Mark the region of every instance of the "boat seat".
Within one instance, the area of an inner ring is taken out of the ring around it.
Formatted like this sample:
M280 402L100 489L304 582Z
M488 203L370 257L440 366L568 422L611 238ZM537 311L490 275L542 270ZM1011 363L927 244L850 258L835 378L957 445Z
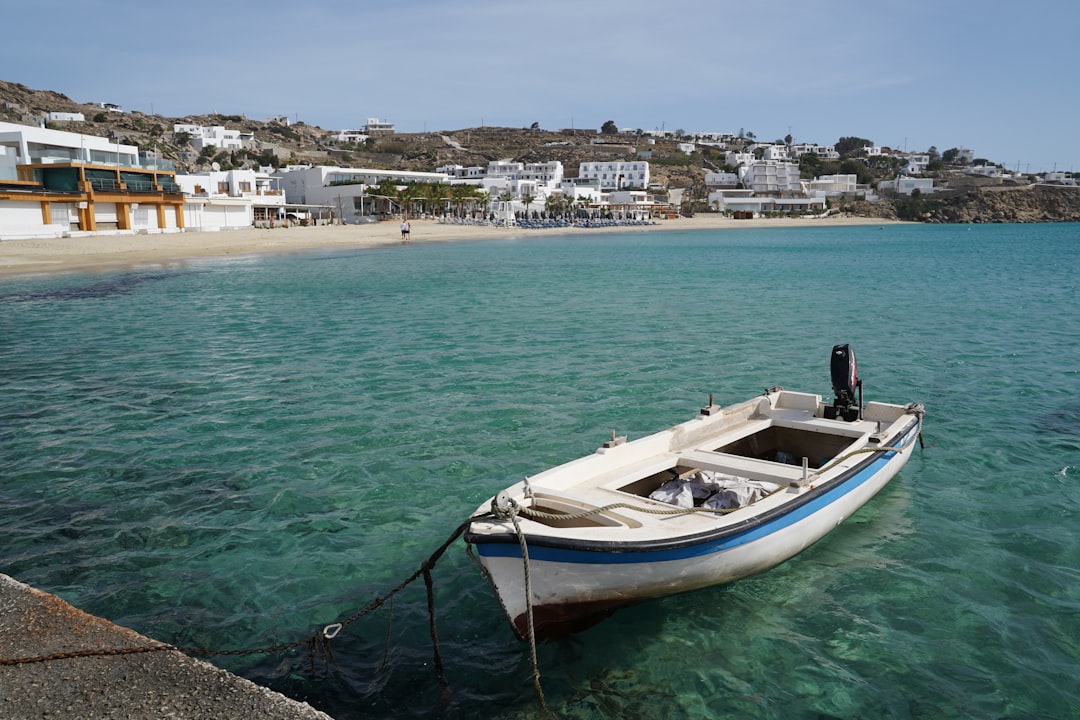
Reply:
M773 482L779 484L785 484L803 479L803 471L802 467L744 457L736 455L700 450L679 453L680 463L695 468L728 474L753 480Z

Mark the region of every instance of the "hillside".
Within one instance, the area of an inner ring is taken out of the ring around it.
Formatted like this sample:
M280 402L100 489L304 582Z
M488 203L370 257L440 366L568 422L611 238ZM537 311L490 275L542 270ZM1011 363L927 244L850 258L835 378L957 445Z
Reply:
M722 154L708 149L688 155L677 150L675 141L622 135L600 135L596 129L553 130L486 127L425 133L401 133L373 139L362 145L337 143L328 130L301 122L291 124L259 121L236 115L193 115L171 118L137 112L110 112L53 91L32 89L20 84L0 80L0 120L32 125L50 112L83 113L86 122L54 122L48 127L102 137L156 152L174 161L180 172L207 171L215 161L222 168L306 163L430 172L441 165L484 166L493 159L526 162L560 161L568 178L577 175L580 163L588 161L631 160L640 155L649 161L652 184L667 188L688 188L700 198L706 172L721 169ZM945 172L935 182L945 191L913 199L902 198L872 202L837 201L832 206L850 214L869 217L913 219L939 223L1080 221L1080 188L1016 185ZM173 133L175 123L209 126L223 126L253 135L253 147L235 151L194 150L183 133Z
M311 163L422 171L432 171L443 164L485 165L492 160L509 159L525 162L561 160L567 175L576 175L579 162L634 159L638 149L651 151L650 164L654 183L679 187L702 183L706 169L700 154L694 159L676 150L674 141L658 141L648 146L643 138L613 138L615 144L599 145L590 142L600 138L595 130L570 130L554 131L489 127L426 133L402 133L375 139L361 146L332 142L330 131L300 122L291 125L259 121L236 115L191 115L172 118L138 112L108 112L90 104L77 103L62 93L30 89L23 85L0 80L0 120L33 125L50 112L83 113L86 122L52 122L50 128L98 136L160 152L161 156L175 161L180 171L208 170L213 161L224 167L263 164ZM198 154L187 144L182 134L172 133L175 123L212 126L219 125L254 135L254 147L242 151Z

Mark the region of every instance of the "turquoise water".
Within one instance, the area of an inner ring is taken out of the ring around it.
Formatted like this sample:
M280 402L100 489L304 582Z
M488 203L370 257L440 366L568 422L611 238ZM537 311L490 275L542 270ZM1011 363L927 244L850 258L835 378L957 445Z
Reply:
M569 236L201 261L139 271L0 280L0 571L167 643L217 648L256 647L306 638L316 627L351 614L408 576L478 504L509 483L596 448L612 431L636 437L690 418L713 392L719 404L735 403L773 384L830 395L828 352L836 342L854 345L868 400L926 403L926 446L882 494L812 549L765 575L624 610L582 634L540 646L540 669L549 704L560 717L919 718L1080 717L1080 420L1080 225L904 226ZM355 623L334 642L336 666L310 674L303 654L213 659L223 666L344 718L539 716L525 646L514 639L494 597L458 542L434 570L440 641L450 687L443 692L433 669L423 584L411 586L388 608Z

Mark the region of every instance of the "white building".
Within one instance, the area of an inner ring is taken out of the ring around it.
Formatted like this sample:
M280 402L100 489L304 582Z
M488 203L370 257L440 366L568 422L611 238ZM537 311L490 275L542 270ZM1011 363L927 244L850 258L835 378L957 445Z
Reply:
M767 161L784 162L789 161L791 157L786 146L771 144L763 146L763 150L762 159Z
M741 182L744 188L751 190L758 195L765 194L802 193L802 188L799 167L793 163L762 160L753 162L747 165L740 166L739 171Z
M542 163L531 163L525 164L518 176L519 180L533 181L551 191L557 190L564 176L562 161L551 161Z
M85 117L83 113L59 112L49 112L47 115L47 121L64 122L85 122Z
M339 142L354 143L358 144L366 142L370 136L364 130L341 130L331 136L331 139Z
M471 166L467 167L455 164L451 164L438 167L434 170L438 173L445 173L449 178L463 180L478 181L487 176L487 169L480 166Z
M101 109L111 112L123 112L122 107L116 104L107 102L92 102L88 104Z
M591 203L599 203L604 196L598 179L590 179L572 178L563 180L560 185L560 193L566 201L573 203L584 201Z
M995 165L977 165L963 168L964 174L970 175L974 175L991 178L1003 177L1003 169Z
M550 196L559 192L564 176L563 166L560 161L551 161L543 163L523 163L506 160L490 161L486 173L480 180L485 192L497 196L508 193L515 198L520 198L526 195L542 202Z
M930 158L928 154L911 154L906 156L905 160L904 171L909 174L914 175L924 174L927 170L928 166L930 162Z
M1072 173L1057 171L1044 173L1043 182L1061 185L1076 186L1076 180Z
M690 138L697 143L723 149L728 142L732 142L736 139L736 135L732 133L706 132L695 132L690 135Z
M254 224L282 222L286 219L286 197L279 187L279 179L270 175L270 168L257 170L233 170L176 176L176 182L188 197L185 203L185 226L190 229L201 230L217 230L250 227Z
M417 183L450 183L450 177L443 173L383 170L359 168L344 168L332 166L288 167L273 174L280 179L280 185L289 206L312 206L329 207L338 218L347 223L365 222L364 218L375 213L376 205L386 207L390 202L378 195L375 186L386 180L401 186Z
M626 188L648 188L650 176L649 162L639 160L627 162L608 161L594 162L584 162L580 164L578 176L583 180L595 179L600 181L601 189L606 190L618 190Z
M729 151L725 153L725 164L737 168L741 166L750 164L756 160L754 154L749 152L735 152Z
M808 192L814 196L836 196L846 194L854 194L857 190L857 174L839 174L835 175L823 175L808 182Z
M655 204L650 198L648 192L644 190L624 190L609 192L604 199L605 210L614 214L620 219L630 219L643 220L651 217Z
M790 149L790 154L792 158L797 159L805 154L813 154L824 160L840 160L840 154L836 151L835 146L823 146L815 144L793 144Z
M933 178L915 178L902 175L893 180L884 180L879 182L877 187L880 191L893 192L902 195L911 195L915 190L919 190L921 194L926 194L934 192Z
M737 187L740 181L738 173L718 172L708 172L705 176L704 180L707 187L713 188L724 187L732 188Z
M366 123L363 129L366 134L373 135L390 135L395 133L395 124L378 118L368 118Z
M86 164L140 166L138 146L115 143L102 137L3 122L0 122L0 146L6 146L14 150L14 164L82 162ZM13 175L5 179L17 179Z
M825 211L826 198L803 196L782 198L773 196L760 196L747 189L728 189L709 192L708 201L709 206L720 212L736 212L749 213L756 216L766 213L819 213Z
M238 130L227 129L223 126L202 126L187 124L175 124L173 130L174 134L187 133L190 137L190 142L193 148L200 150L208 146L214 146L226 151L243 148L243 133Z

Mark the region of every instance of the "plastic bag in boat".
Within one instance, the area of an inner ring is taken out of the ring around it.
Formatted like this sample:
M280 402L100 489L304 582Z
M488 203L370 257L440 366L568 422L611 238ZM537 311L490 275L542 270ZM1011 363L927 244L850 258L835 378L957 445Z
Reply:
M666 483L649 495L651 499L686 508L697 506L713 509L731 509L740 507L759 500L777 489L779 485L762 481L754 481L744 478L711 471L699 471L687 477L675 479Z
M702 506L713 509L729 509L738 508L760 500L780 487L776 484L763 481L755 481L747 479L728 476L719 490L705 501Z
M666 483L649 495L651 499L684 508L690 508L694 506L694 500L693 491L685 481L681 479L676 479Z

